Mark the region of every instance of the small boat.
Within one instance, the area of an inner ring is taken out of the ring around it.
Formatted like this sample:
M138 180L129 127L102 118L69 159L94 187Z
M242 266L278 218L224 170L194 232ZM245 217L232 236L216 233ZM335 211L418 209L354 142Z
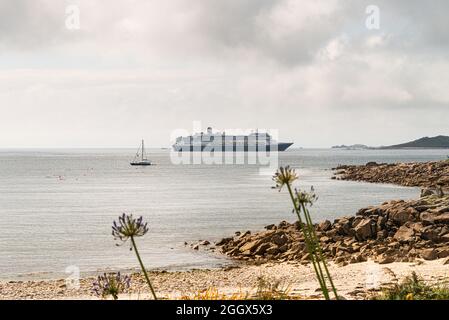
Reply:
M146 158L145 150L144 145L144 140L142 140L141 147L140 146L132 162L130 162L130 165L135 166L148 166L152 165L151 161Z

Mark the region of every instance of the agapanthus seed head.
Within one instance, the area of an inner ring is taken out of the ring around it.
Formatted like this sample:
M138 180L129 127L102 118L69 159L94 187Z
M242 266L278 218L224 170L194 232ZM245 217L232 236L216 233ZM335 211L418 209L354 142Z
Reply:
M134 218L132 214L127 214L123 213L118 219L118 222L114 220L112 227L112 234L116 240L121 240L124 244L130 237L139 237L144 235L149 231L147 224L143 222L142 216L138 218Z
M290 167L291 166L287 166L285 167L280 167L273 176L272 179L276 184L275 188L279 189L279 191L281 190L284 185L289 185L291 186L293 182L299 178L295 170Z
M318 200L318 196L315 194L314 187L312 186L309 192L298 189L295 189L295 200L298 205L299 208L301 208L301 204L302 205L306 206L304 207L311 206Z
M108 296L112 296L114 300L118 299L118 294L125 292L129 289L131 280L130 276L126 275L122 276L119 271L118 273L105 273L97 277L97 279L93 282L92 287L92 292L98 296L102 298L107 298Z

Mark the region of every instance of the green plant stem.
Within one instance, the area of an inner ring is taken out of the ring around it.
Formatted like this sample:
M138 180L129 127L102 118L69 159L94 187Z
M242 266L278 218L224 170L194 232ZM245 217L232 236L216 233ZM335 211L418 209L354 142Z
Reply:
M338 299L338 296L336 288L333 282L332 278L328 269L327 264L322 251L312 220L310 214L308 210L305 206L304 204L301 204L305 214L306 219L311 227L313 236L317 244L318 252L320 259L323 263L324 268L328 279L330 283L331 287L336 299Z
M300 211L296 203L290 184L287 184L287 188L294 207L295 213L297 214L298 220L306 242L306 246L309 248L308 250L311 257L312 264L318 280L325 299L329 300L329 296L327 288L323 274L317 258L315 255L315 251L312 245L308 228L303 226L302 220L300 215Z
M309 224L307 221L306 225L308 229L311 244L314 255L319 273L320 276L322 280L325 290L323 293L326 299L330 299L328 288L326 283L326 279L323 272L321 265L321 262L325 263L324 262L322 256L317 255L317 248L319 248L319 245L315 240L312 235L312 233L311 229L313 228L313 224ZM307 216L306 219L307 220Z
M144 266L139 253L135 242L134 237L131 236L131 241L137 257L142 270L146 279L147 283L149 286L155 300L157 300L157 297L155 292L148 275L146 270Z

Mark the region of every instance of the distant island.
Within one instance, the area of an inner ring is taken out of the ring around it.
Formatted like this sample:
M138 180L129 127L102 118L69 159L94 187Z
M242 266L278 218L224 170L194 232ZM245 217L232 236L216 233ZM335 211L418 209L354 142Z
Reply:
M421 148L449 148L449 136L438 135L440 136L432 137L426 137L422 138L409 142L401 144L394 145L388 146L383 146L378 149L398 149Z
M355 144L353 145L340 145L332 146L333 149L337 149L354 150L358 150L371 149L373 148L362 144Z
M379 149L445 149L449 149L449 136L440 135L435 137L425 137L409 142L401 144L387 146L373 147L367 146L362 144L344 145L340 145L332 146L333 149L356 150Z

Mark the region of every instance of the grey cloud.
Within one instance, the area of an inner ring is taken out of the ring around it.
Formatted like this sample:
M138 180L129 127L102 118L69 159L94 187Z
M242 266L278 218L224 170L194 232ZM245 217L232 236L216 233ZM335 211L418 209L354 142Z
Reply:
M63 1L56 1L40 0L36 1L30 0L5 0L0 2L0 47L3 51L8 50L30 50L34 48L51 45L59 45L63 39L63 36L67 31L65 27L65 6Z
M74 145L111 143L130 144L147 131L160 132L151 143L166 146L171 127L189 128L193 119L218 127L251 127L282 128L282 136L309 146L326 146L343 143L389 144L391 136L399 140L437 133L447 134L447 124L441 120L449 117L449 95L446 89L449 84L449 65L447 49L449 41L448 22L444 14L449 11L449 3L444 0L428 2L413 0L328 0L324 1L274 0L240 0L102 1L80 0L82 31L69 33L64 26L65 5L72 1L36 0L0 1L0 46L2 57L0 66L7 67L9 61L20 70L2 71L0 77L0 144L20 145L24 141L33 141L36 131L47 145L58 144L66 135ZM372 31L365 29L365 7L370 4L379 5L381 12L381 29ZM17 52L26 53L24 66L20 66L16 58ZM358 141L347 141L357 132ZM298 121L304 122L298 129Z

